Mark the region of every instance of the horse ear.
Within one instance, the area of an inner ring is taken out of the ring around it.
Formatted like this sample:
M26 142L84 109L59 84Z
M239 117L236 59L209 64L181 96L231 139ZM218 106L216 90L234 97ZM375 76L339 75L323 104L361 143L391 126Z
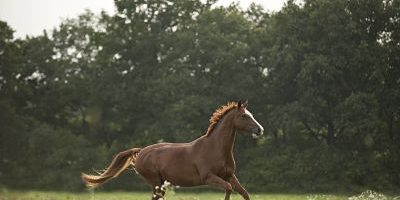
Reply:
M247 108L248 104L248 100L247 99L242 103L242 107Z
M237 108L240 109L242 106L242 100L239 100L237 104Z

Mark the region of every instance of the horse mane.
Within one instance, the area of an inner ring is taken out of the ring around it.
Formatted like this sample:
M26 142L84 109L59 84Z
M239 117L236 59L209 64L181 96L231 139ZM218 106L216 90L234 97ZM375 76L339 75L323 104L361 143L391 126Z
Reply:
M217 124L223 117L223 116L231 110L237 107L238 103L234 102L228 102L227 104L222 106L215 110L210 119L209 120L210 124L206 133L205 132L205 136L209 136L211 133L215 128Z

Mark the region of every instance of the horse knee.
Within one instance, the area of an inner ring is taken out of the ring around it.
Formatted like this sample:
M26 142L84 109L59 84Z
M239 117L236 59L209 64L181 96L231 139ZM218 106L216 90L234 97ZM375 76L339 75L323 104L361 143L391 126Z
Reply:
M227 192L232 193L233 192L233 188L231 184L227 182L225 183L227 184L225 189L226 191Z

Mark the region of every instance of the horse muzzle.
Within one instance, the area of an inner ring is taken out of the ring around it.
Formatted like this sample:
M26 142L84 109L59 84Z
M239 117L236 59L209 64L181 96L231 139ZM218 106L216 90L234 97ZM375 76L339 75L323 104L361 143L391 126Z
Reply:
M251 132L253 136L254 137L258 137L262 135L263 135L264 129L261 127L255 127L257 128L253 128L251 131Z

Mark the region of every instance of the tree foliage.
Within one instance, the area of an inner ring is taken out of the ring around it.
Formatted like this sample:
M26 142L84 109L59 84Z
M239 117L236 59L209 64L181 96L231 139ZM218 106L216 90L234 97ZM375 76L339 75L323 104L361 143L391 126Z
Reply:
M213 1L115 0L116 14L102 13L97 15L87 11L76 18L67 19L51 32L23 39L13 39L13 30L4 22L0 22L0 172L0 184L7 187L76 190L83 189L78 172L93 168L102 169L112 155L127 148L143 146L162 141L175 142L187 142L203 134L207 130L209 116L216 107L228 101L247 97L250 101L250 109L266 128L268 136L259 140L253 140L243 134L238 137L236 148L239 178L253 191L312 191L329 192L361 190L366 188L392 191L399 187L400 150L398 145L400 141L400 3L394 0L347 1L337 0L306 0L300 3L289 0L280 12L268 13L255 4L245 11L234 4L227 7L215 7ZM104 188L144 188L140 180L125 176Z

